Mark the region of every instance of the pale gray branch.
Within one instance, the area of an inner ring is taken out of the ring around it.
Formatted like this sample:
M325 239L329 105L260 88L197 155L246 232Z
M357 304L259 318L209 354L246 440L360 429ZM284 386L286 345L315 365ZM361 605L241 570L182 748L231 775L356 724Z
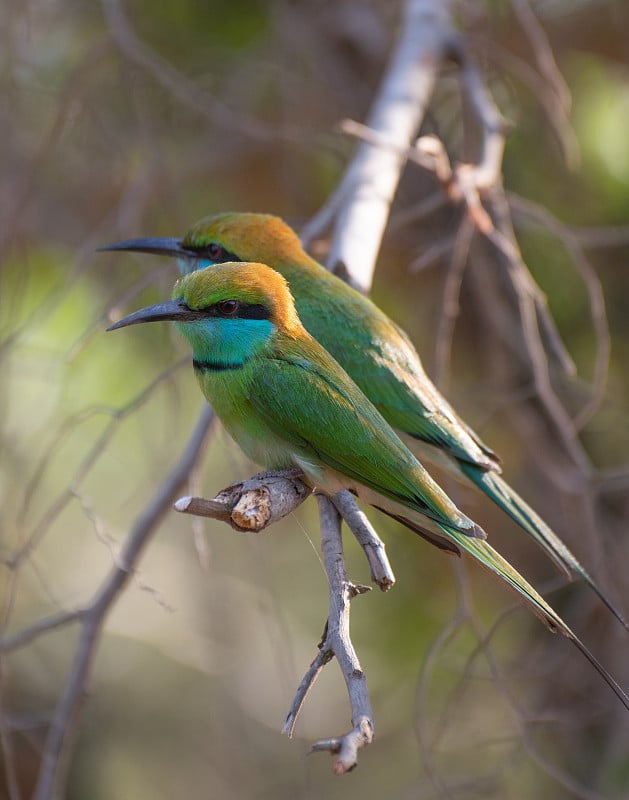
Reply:
M35 639L44 634L50 632L80 619L83 613L82 609L73 611L63 611L40 620L29 627L15 632L0 639L0 653L4 652L8 652L28 644Z
M372 579L384 593L395 584L395 577L385 551L385 546L363 511L359 507L354 496L348 490L342 490L331 499L333 503L361 546L370 565Z
M447 0L437 3L426 0L406 0L401 34L366 122L367 126L389 143L392 147L376 147L366 142L360 145L335 194L335 203L339 206L339 194L342 199L335 220L334 232L328 262L331 269L347 278L354 287L365 293L370 289L376 260L393 197L406 161L406 153L419 129L434 87L440 65L452 39L451 3ZM321 218L326 221L330 216L322 213Z
M371 743L374 731L373 718L365 677L350 639L349 623L350 603L353 596L364 591L365 587L356 586L349 581L346 573L341 534L341 517L330 499L322 495L317 495L321 520L322 553L329 585L329 612L325 638L321 650L329 650L336 656L347 686L352 712L352 730L339 737L319 741L313 745L313 750L325 750L337 755L333 771L338 775L348 772L356 766L358 749Z
M329 649L322 649L323 642L322 641L318 654L312 662L299 685L282 729L282 733L287 734L291 739L293 735L298 716L309 692L322 670L334 657L334 653Z

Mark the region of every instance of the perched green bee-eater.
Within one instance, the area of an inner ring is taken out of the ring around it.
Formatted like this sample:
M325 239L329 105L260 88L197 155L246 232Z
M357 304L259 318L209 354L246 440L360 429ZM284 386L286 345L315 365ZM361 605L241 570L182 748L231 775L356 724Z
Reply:
M416 529L430 531L428 539L445 538L454 552L467 551L514 590L553 631L560 630L586 655L629 709L629 698L549 605L522 576L485 541L485 534L451 502L345 371L301 324L286 280L263 264L227 263L186 275L176 284L172 300L137 311L111 326L110 330L133 324L172 319L193 348L193 366L201 388L228 432L250 458L268 469L300 468L311 485L331 495L344 488Z
M279 272L289 283L299 317L307 330L342 366L391 426L413 437L423 455L448 467L471 481L491 498L543 547L555 562L569 577L578 576L592 588L627 629L627 624L568 548L539 516L501 477L499 459L460 418L426 375L417 352L406 334L373 303L308 256L294 231L276 216L250 213L224 213L202 219L182 238L148 238L127 240L99 249L136 251L175 256L182 274L230 261L261 262Z

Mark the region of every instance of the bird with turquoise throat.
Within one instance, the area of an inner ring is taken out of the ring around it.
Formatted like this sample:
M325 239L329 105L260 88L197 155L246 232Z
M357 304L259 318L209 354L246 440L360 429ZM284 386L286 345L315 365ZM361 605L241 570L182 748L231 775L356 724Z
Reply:
M551 630L563 632L590 661L629 710L629 697L539 593L487 542L483 530L462 513L434 481L340 364L306 331L299 318L286 279L266 265L242 262L221 264L185 275L175 286L172 300L139 310L111 326L110 330L134 324L166 320L174 321L193 349L193 366L201 389L232 437L249 457L267 469L300 468L309 484L330 495L347 488L361 500L374 505L446 549L466 552L515 592Z

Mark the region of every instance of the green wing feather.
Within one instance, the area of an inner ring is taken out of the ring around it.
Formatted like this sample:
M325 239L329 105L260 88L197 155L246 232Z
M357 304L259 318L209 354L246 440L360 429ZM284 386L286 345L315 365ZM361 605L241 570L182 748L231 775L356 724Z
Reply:
M416 511L437 522L454 527L464 535L485 535L449 499L375 409L333 360L316 343L302 342L291 354L291 343L288 339L281 347L281 357L260 359L258 368L252 378L252 391L249 400L257 414L276 435L290 444L307 461L311 458L388 498Z

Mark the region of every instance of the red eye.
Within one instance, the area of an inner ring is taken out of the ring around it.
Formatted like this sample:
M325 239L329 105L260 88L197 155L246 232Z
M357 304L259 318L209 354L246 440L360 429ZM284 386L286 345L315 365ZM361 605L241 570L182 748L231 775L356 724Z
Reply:
M239 305L238 301L229 299L231 300L226 300L219 303L219 309L221 314L225 316L234 316L239 309Z
M207 248L207 252L211 259L218 260L222 258L223 252L223 248L216 243L211 242Z

